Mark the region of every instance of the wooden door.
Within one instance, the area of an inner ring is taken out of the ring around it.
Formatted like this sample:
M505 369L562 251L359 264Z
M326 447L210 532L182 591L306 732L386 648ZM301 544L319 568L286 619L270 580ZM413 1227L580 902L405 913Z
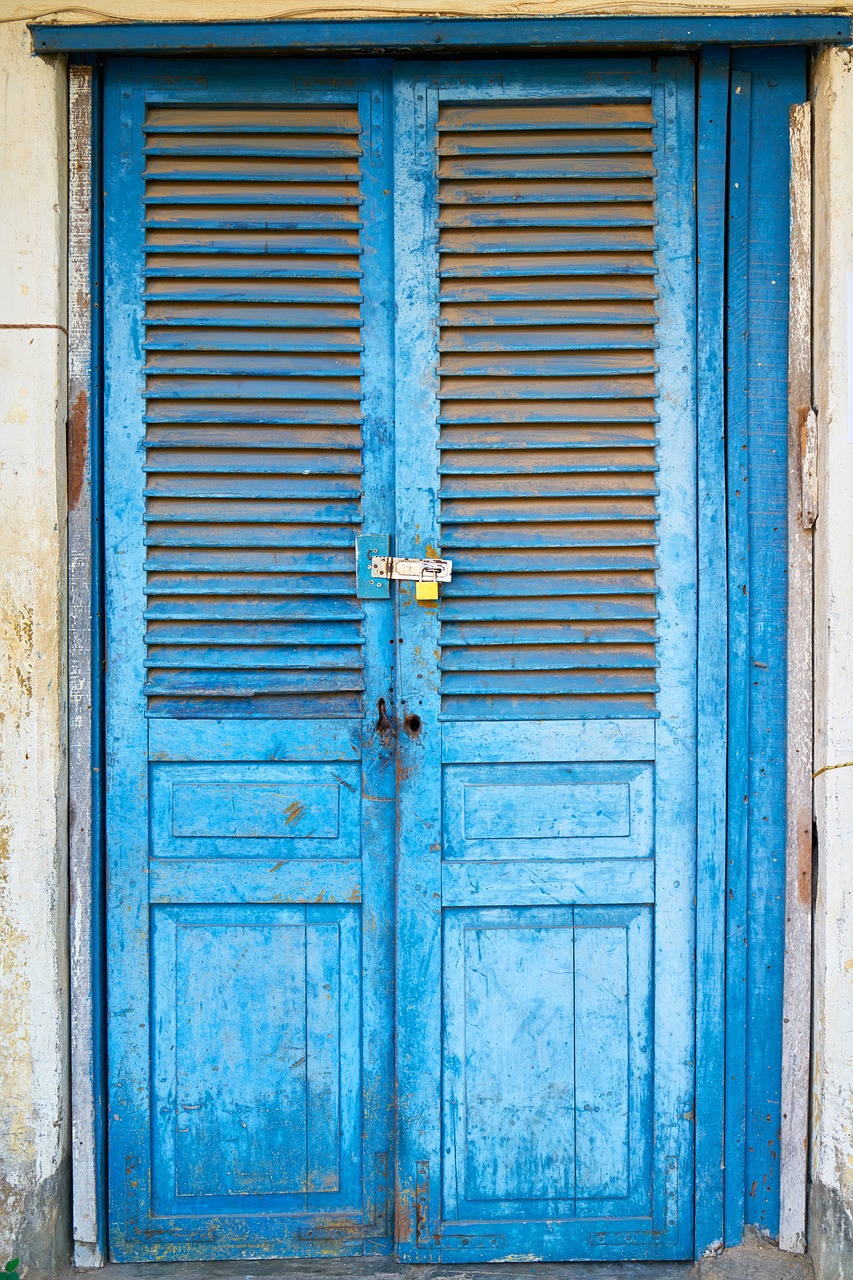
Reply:
M689 1257L692 1243L693 945L695 842L696 521L694 343L693 79L689 63L581 62L404 66L396 72L395 153L397 288L397 545L408 555L436 546L454 567L437 607L399 591L400 700L410 728L401 738L397 976L399 1253L407 1262Z
M333 62L132 62L111 69L106 85L106 473L107 481L110 1247L115 1260L343 1254L388 1248L392 1105L393 748L375 732L377 701L390 698L391 603L357 599L353 547L358 529L389 528L393 518L390 353L390 163L383 70Z

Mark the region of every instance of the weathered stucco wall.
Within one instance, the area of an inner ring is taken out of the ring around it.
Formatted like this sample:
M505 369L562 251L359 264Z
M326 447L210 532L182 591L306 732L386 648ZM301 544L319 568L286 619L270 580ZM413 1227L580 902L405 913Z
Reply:
M11 18L29 21L53 21L67 23L87 23L109 21L211 21L414 16L553 16L563 14L695 14L699 15L780 13L851 12L851 2L823 3L819 0L628 0L430 0L299 0L151 0L143 7L138 0L100 0L100 4L84 0L3 0Z
M64 336L65 88L62 68L34 59L26 27L0 23L0 1265L16 1254L32 1271L51 1268L67 1228L67 1017L66 794L63 721L64 409Z
M395 0L383 5L350 0L146 0L103 0L99 6L0 0L0 1255L0 1265L13 1253L34 1270L49 1269L62 1259L68 1240L66 808L63 687L65 340L65 80L61 65L33 57L24 19L55 18L62 21L236 19L360 15L591 12L589 0ZM850 510L853 469L853 417L847 403L847 277L853 270L853 62L846 52L827 50L816 64L816 398L821 417L821 510L816 532L817 770L829 765L816 782L820 852L816 929L813 1187L811 1239L820 1280L853 1280L853 629L853 521ZM602 0L596 12L748 12L827 9L815 0L786 5L728 0L698 4Z
M853 334L853 291L847 294L853 268L853 60L847 51L827 50L818 57L815 70L815 223L816 250L815 335L815 393L819 416L820 515L815 529L816 807L818 838L818 869L815 929L815 1014L811 1234L818 1280L853 1280L853 522L850 503L853 486L853 413L848 406L848 330Z

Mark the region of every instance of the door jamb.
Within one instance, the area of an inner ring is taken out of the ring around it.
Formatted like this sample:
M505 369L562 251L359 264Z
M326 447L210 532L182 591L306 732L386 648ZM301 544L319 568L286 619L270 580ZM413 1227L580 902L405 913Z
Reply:
M69 652L68 656L72 1154L74 1259L77 1266L96 1267L105 1263L106 1183L104 1167L103 951L103 636L100 513L102 494L100 466L102 364L100 342L100 73L95 58L69 66L68 447L69 485L68 530ZM805 812L811 833L811 678L791 676L811 665L811 533L800 523L802 407L811 404L810 257L791 296L792 360L798 359L796 383L792 377L789 446L789 647L787 888L780 1244L804 1251L811 961L811 842L805 860ZM699 633L700 703L699 748L709 753L710 768L700 775L697 897L718 905L696 943L704 958L706 986L697 1005L697 1097L710 1099L697 1105L696 1246L700 1253L722 1237L723 1129L720 1081L724 1050L719 1015L725 976L725 802L725 681L727 641L719 619L725 618L726 586L703 581L700 573ZM713 44L700 50L698 155L708 162L699 168L699 370L700 566L717 557L726 522L725 488L719 482L722 451L723 288L725 269L725 212L710 188L725 168L728 129L720 124L728 94L729 50ZM792 183L792 253L810 254L811 173ZM701 1080L719 1082L702 1094ZM803 591L793 598L796 572Z

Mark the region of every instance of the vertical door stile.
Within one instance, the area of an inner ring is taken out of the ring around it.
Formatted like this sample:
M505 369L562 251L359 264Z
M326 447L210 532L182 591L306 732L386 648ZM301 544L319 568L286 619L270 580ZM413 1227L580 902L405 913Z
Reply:
M726 1091L725 1100L725 1245L733 1246L741 1242L744 1214L746 1143L746 1014L749 817L749 737L751 678L749 669L750 603L748 417L747 391L749 362L748 287L750 200L749 182L752 110L750 73L734 68L731 75L729 156L727 298L726 458L728 503L727 556L728 582L728 745L727 778L728 802L727 833Z
M658 637L659 683L656 735L655 1052L655 1147L667 1160L667 1176L657 1183L658 1211L683 1257L692 1249L692 1193L687 1200L683 1189L693 1187L693 1121L695 1060L694 967L695 963L697 555L696 336L693 66L683 60L663 60L658 64L661 82L657 89L659 131L655 154L658 182L659 245L657 254L659 307L657 327L660 371L658 477L661 538Z
M719 1084L725 1077L725 1026L719 1010L725 1006L726 858L727 651L725 408L726 191L730 49L716 46L702 50L698 67L697 207L697 385L699 520L698 541L698 678L697 757L701 762L697 782L697 931L695 1256L700 1257L723 1238L724 1093Z
M417 602L413 584L399 582L397 598L399 709L397 1016L397 1103L399 1120L396 1225L398 1249L416 1250L418 1261L437 1261L441 1143L437 1077L423 1072L422 1043L430 1045L434 1067L438 1068L441 1034L441 741L439 674L439 627L435 602ZM437 95L429 81L400 66L395 72L394 135L396 342L395 360L397 500L396 554L429 557L437 555L438 505L437 245L435 155Z
M362 782L362 929L373 942L362 955L363 1009L363 1103L366 1252L388 1252L391 1224L389 1198L394 1154L393 1113L389 1106L394 1066L394 914L396 762L394 740L383 737L377 730L379 700L384 698L393 716L395 704L395 624L389 600L363 600L364 624L365 699L362 726L363 777ZM386 533L392 527L395 513L393 337L394 317L393 276L393 209L390 195L393 179L390 76L388 67L375 62L359 63L359 112L362 132L361 193L368 212L361 233L362 263L362 533Z
M108 649L106 682L107 716L105 751L107 775L106 814L108 840L121 849L120 870L108 853L106 954L109 997L108 1034L111 1227L131 1237L139 1231L139 1204L150 1201L150 1116L139 1100L150 1092L149 997L147 978L148 906L148 728L145 716L144 663L145 558L141 534L145 506L142 483L120 494L120 500L109 500L110 476L139 476L144 450L144 404L140 396L141 324L144 290L142 256L133 251L141 239L144 208L141 155L133 140L140 136L143 106L138 96L113 84L104 105L104 152L120 158L107 175L104 216L105 334L105 420L115 426L105 434L104 462L109 492L104 508L105 572ZM126 963L127 950L132 949L143 963Z

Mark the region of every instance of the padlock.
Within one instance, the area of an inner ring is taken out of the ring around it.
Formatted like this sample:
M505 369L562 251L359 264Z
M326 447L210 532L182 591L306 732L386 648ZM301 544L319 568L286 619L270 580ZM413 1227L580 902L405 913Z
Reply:
M417 581L415 585L416 589L416 597L417 601L437 600L439 596L438 581Z

